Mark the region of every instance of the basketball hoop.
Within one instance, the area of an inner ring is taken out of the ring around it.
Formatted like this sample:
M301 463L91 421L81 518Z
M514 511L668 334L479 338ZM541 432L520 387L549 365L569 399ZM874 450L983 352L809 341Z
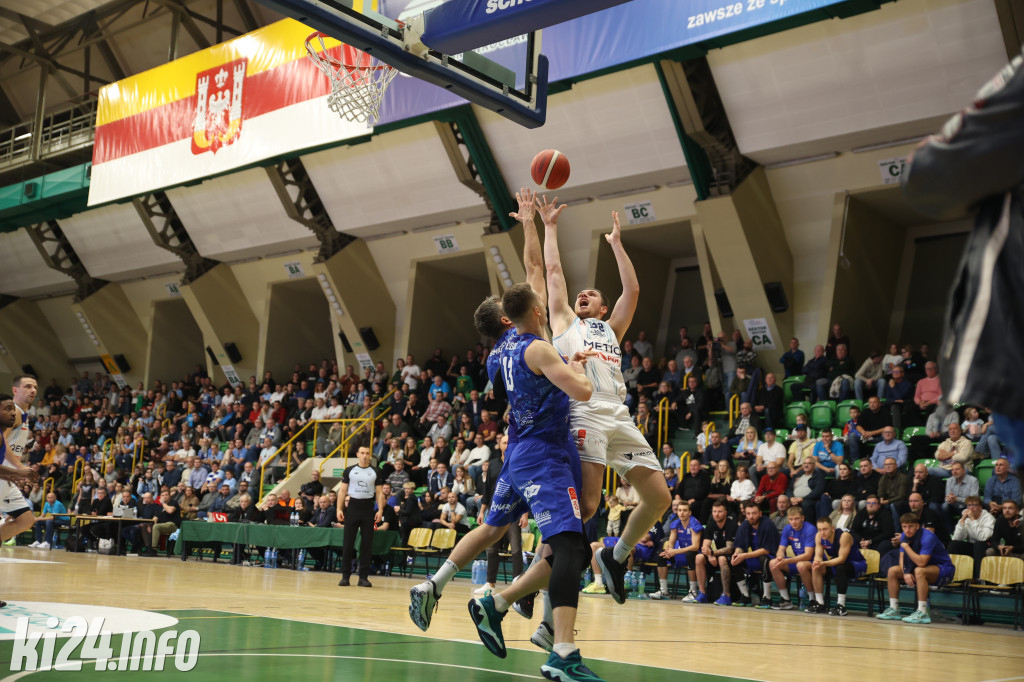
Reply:
M348 121L365 123L370 127L379 121L379 111L386 89L398 73L396 69L373 56L345 44L341 44L342 60L329 55L323 39L331 37L317 31L309 35L305 42L308 56L328 78L331 84L331 93L327 99L330 109Z

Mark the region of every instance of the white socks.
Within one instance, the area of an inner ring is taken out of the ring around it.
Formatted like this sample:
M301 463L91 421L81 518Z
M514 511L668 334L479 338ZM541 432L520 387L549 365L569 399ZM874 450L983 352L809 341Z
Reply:
M840 606L845 606L846 600L846 595L844 594L841 594L837 595L837 604Z
M739 589L744 598L750 598L750 592L749 587L745 580L741 580L736 583Z
M492 593L492 597L494 601L496 610L501 613L507 612L509 607L508 603L505 598L500 595L496 593Z
M616 562L620 563L624 563L627 559L632 548L623 542L622 538L619 538L616 543L613 550L613 557Z
M436 586L437 592L441 592L449 581L457 574L459 567L450 560L446 560L434 575L432 579Z
M604 584L603 578L603 574L595 574L594 577L594 582L595 584L600 586Z
M781 598L785 601L790 601L790 597L788 592L788 588L784 587L779 589L779 593Z
M577 648L574 643L558 643L553 645L553 652L558 654L563 660L574 652Z
M819 604L824 604L824 597L823 593L814 592L815 601Z
M548 624L550 627L553 623L553 614L550 599L548 594L548 590L540 590L539 597L540 598L543 610L542 622Z
M665 579L659 579L659 583L660 591L664 594L668 594L668 582L667 578Z
M891 598L889 599L890 603L890 608L894 609L895 610L899 610L899 600L896 598Z
M918 601L918 610L921 611L928 611L928 602L926 601Z

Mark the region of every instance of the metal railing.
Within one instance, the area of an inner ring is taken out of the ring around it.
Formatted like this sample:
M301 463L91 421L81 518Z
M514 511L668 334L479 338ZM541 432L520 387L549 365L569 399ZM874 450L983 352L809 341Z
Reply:
M729 404L729 425L730 431L733 427L735 418L739 413L740 397L738 394L734 394L730 399Z
M53 477L49 477L44 480L42 485L43 499L45 500L47 495L51 492L54 492L55 484L55 480Z
M656 440L657 444L655 458L660 453L663 445L668 441L670 412L670 399L664 396L659 402L658 415L657 438Z
M138 463L144 461L145 444L146 442L144 437L139 439L134 443L131 472L134 473L135 470Z
M39 159L55 156L80 148L88 147L94 143L97 102L94 96L86 100L55 109L43 115L42 134L38 143ZM35 142L34 138L37 121L31 120L0 130L0 165L9 167L31 162Z
M83 475L85 462L84 458L80 458L75 460L73 467L73 472L72 495L77 493L80 481Z

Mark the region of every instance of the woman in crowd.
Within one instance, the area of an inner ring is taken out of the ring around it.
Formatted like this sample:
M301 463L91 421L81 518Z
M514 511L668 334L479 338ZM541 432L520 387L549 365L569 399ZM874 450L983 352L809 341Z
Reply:
M843 495L839 502L839 507L830 514L830 518L836 528L842 528L846 530L852 530L853 520L857 512L855 498L851 492Z
M700 514L700 519L702 522L709 518L714 502L721 499L726 501L732 490L733 478L731 463L724 459L717 462L710 486L709 493L703 504Z
M739 465L736 470L736 480L734 480L730 488L730 492L726 499L730 506L731 511L738 514L742 503L753 498L756 488L748 475L748 467L745 465Z

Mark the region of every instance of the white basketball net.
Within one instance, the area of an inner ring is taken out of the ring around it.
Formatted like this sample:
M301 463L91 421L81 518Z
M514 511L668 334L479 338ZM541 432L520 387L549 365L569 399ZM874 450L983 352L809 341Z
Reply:
M329 108L347 121L364 123L368 126L374 126L379 120L380 106L387 88L397 74L397 70L369 54L343 44L341 60L327 54L327 49L324 43L325 33L315 32L306 38L306 48L309 57L329 79L332 91L327 100Z

